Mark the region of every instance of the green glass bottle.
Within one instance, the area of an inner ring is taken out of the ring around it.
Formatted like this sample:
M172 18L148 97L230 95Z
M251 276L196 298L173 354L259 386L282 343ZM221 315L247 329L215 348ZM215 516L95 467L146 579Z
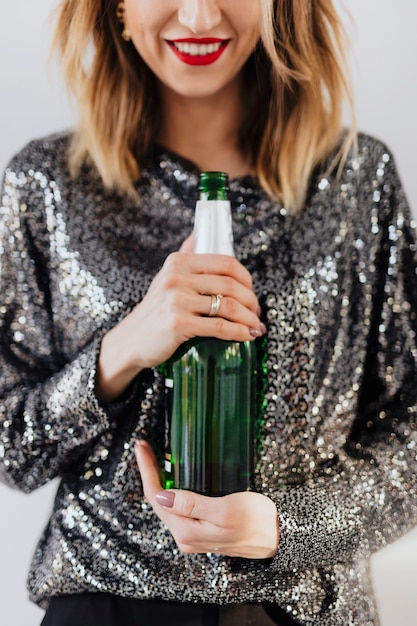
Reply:
M256 407L256 352L253 342L224 341L214 338L195 338L181 346L167 364L166 378L165 487L187 489L207 495L217 496L249 489L253 486L255 413ZM205 172L200 175L200 197L197 202L194 228L196 253L216 253L234 255L231 212L228 196L228 179L226 174L219 172Z

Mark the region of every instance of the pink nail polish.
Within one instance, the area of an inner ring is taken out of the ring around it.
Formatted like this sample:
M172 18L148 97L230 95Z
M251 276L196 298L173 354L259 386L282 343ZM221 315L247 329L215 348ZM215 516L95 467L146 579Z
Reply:
M156 501L162 506L166 507L167 508L172 508L174 504L175 497L175 493L172 491L160 491L162 492L158 492L155 496Z
M249 330L249 334L253 337L255 338L260 337L262 333L258 330L251 328Z

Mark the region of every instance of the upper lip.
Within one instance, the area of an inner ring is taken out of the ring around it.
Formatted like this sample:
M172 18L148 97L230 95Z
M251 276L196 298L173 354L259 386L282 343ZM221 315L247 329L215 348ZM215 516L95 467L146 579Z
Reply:
M226 38L179 38L177 39L172 39L171 42L174 43L187 43L206 44L221 43L229 40Z

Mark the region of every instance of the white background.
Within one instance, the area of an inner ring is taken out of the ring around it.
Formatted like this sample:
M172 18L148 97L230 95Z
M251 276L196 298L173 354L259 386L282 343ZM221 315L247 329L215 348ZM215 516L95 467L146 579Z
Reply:
M345 18L352 40L352 63L360 129L382 138L394 152L412 206L417 213L417 125L416 121L417 83L416 77L417 47L415 28L417 21L417 3L413 0L400 0L394 3L377 0L345 0L352 19ZM47 68L46 60L51 28L48 19L51 8L57 3L52 0L29 0L18 2L0 1L0 169L4 169L9 158L31 138L70 126L73 118L57 70ZM37 626L42 618L42 611L28 602L25 587L25 580L30 558L42 528L46 522L56 484L54 483L27 497L0 484L0 623L6 626ZM374 579L381 616L382 626L414 626L417 622L417 529L373 558Z

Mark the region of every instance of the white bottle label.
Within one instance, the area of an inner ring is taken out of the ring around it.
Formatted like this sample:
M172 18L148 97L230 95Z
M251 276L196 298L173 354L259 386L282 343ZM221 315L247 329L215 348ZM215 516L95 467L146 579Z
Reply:
M198 200L196 204L195 219L194 228L195 238L194 253L214 253L234 256L232 222L230 201L212 200Z

